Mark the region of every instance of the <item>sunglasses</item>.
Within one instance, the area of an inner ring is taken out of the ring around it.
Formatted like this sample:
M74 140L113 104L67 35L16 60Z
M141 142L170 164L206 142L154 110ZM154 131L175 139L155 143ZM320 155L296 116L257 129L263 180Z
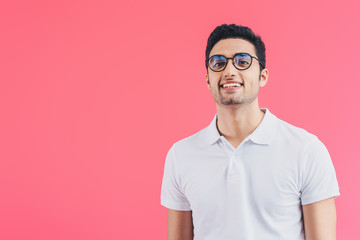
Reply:
M253 57L255 59L264 67L260 60L257 58L247 53L236 53L233 58L226 58L225 56L221 55L216 55L212 56L205 61L207 65L212 71L217 72L223 71L226 67L229 59L232 59L232 62L235 68L239 70L245 70L249 68L251 66Z

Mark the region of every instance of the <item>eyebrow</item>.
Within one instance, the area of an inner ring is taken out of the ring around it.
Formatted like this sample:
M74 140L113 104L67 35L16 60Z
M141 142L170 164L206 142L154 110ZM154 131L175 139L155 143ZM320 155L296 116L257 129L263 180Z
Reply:
M235 55L240 54L250 54L248 55L253 56L249 53L245 52L239 52L235 53L232 57L229 58L233 58ZM222 54L215 54L211 56L208 57L210 58L214 56L224 56L226 59L226 56Z

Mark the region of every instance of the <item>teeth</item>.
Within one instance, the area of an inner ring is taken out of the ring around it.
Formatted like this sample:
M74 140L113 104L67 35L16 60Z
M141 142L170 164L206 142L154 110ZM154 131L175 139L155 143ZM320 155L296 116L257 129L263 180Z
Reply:
M223 88L235 87L239 87L242 85L239 83L230 83L222 85Z

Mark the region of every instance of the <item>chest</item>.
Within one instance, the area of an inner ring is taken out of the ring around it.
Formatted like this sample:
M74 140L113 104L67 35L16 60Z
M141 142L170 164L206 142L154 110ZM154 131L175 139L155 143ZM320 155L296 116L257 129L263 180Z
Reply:
M299 189L299 163L297 154L287 154L261 146L259 147L248 147L242 151L232 152L220 148L204 153L199 151L198 156L194 155L183 160L181 159L183 165L181 174L184 193L188 199L195 215L199 215L203 217L222 216L224 217L234 215L233 217L237 218L255 216L259 219L267 216L273 218L277 216L286 216L288 211L296 211L299 213L300 196ZM211 221L220 221L214 219Z

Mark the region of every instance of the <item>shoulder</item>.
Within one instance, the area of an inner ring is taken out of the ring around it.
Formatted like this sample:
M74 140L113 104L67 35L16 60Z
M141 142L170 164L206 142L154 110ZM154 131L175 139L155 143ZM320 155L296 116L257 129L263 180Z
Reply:
M207 127L189 136L179 140L174 143L172 147L172 150L176 152L187 151L188 151L192 149L200 148L204 145L206 138Z
M301 165L306 165L309 163L313 164L316 162L328 161L330 157L326 147L322 141L314 134L301 127L295 126L283 120L278 119L278 122L274 137L275 141L274 147L285 156L298 156L294 159L300 160Z
M282 141L287 142L293 144L299 144L303 145L314 141L319 141L319 140L316 135L308 131L303 128L296 126L293 125L283 120L279 119L278 120L277 128L275 133Z

